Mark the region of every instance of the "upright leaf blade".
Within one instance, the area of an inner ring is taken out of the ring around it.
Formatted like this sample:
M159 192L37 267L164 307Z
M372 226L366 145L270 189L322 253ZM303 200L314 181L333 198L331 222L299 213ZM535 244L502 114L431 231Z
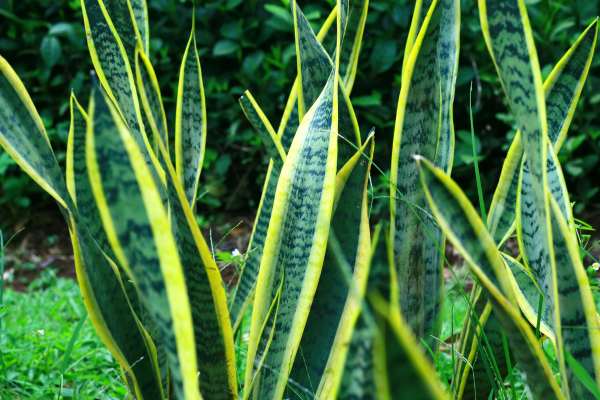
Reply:
M597 313L586 271L581 262L576 237L563 216L563 212L557 202L551 197L551 221L553 232L553 241L555 249L554 258L556 271L561 333L564 349L565 357L571 356L595 381L596 385L600 385L600 327ZM566 377L571 398L583 399L585 398L594 399L595 397L576 376L572 367L567 369ZM571 365L565 360L566 365Z
M254 365L262 325L269 305L278 285L275 281L277 277L284 276L282 295L278 312L278 328L267 351L265 362L277 375L263 369L260 373L260 380L255 393L261 399L281 397L301 338L301 333L306 322L325 254L323 243L327 241L333 204L337 149L336 133L337 119L337 97L334 90L337 86L337 75L332 75L319 98L307 113L295 137L284 164L279 179L259 272L254 302L247 361L245 385L249 384L254 371Z
M201 393L205 398L216 399L232 399L237 397L237 388L233 337L233 333L227 306L225 291L219 269L195 220L193 212L187 201L183 187L178 182L175 170L169 161L165 161L169 175L168 184L169 202L172 219L172 228L182 262L193 322ZM163 143L160 143L163 159L168 160L168 155Z
M290 376L293 381L308 389L315 398L336 398L343 370L339 366L344 364L348 349L346 345L351 339L353 329L358 318L368 278L370 255L370 241L367 188L369 173L374 148L372 135L338 175L336 186L336 205L332 220L323 268L299 348Z
M175 124L175 163L178 178L184 187L188 200L193 207L195 203L201 170L204 157L207 131L206 106L201 67L195 39L195 24L192 24L192 29L181 64L179 78Z
M526 264L531 270L545 296L544 301L546 315L556 315L555 304L556 286L551 268L552 241L549 223L549 205L546 193L549 189L547 168L548 146L548 128L544 95L539 64L525 5L523 0L479 0L481 25L485 40L495 65L518 128L522 131L524 153L526 157L522 171L519 199L517 199L517 221L520 249ZM559 320L554 316L553 321Z
M159 137L168 149L169 147L169 139L166 115L163 104L161 92L155 72L153 67L145 52L138 47L135 53L135 59L136 81L141 102L149 127L148 127L152 133L154 138L154 148L158 150L157 142Z
M544 83L548 123L548 135L557 154L560 149L565 138L587 76L595 50L598 31L598 23L596 19L578 38L558 62ZM522 133L518 131L515 136L503 165L501 175L490 206L489 227L497 243L503 243L513 231L515 219L518 179L523 153Z
M418 19L412 22L422 24L403 68L403 82L397 109L392 156L390 183L390 218L392 222L390 238L394 245L393 257L398 279L397 285L402 312L417 335L436 345L431 336L435 336L437 316L441 299L442 267L444 240L440 231L423 210L426 205L418 180L418 174L412 158L413 154L422 154L432 159L445 170L451 170L454 141L452 111L458 56L459 2L453 0L429 1L430 6L422 21ZM418 2L414 9L416 14L421 12L422 3Z
M141 114L132 71L127 50L110 16L106 6L102 0L82 0L81 5L88 46L93 65L100 82L110 99L117 105L127 125L134 133L136 140L143 150L147 142L141 124ZM129 55L134 56L135 41ZM119 20L126 19L121 14Z

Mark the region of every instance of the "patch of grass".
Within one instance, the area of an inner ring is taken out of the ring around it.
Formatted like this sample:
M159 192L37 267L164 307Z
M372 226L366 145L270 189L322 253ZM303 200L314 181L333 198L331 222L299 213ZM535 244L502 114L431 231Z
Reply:
M3 302L0 307L0 399L120 399L127 398L127 392L120 379L120 369L95 333L92 325L87 317L76 282L67 279L57 278L49 270L37 281L32 282L28 291L22 293L5 289ZM44 290L35 289L43 286Z

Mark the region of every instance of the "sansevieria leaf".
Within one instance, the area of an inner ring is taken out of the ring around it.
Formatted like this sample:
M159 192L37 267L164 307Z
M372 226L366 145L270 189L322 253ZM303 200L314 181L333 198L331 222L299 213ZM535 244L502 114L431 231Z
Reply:
M272 159L266 175L260 202L242 272L239 282L234 291L234 295L230 303L230 310L234 327L237 327L245 306L251 302L255 286L265 238L280 170L282 164L276 159ZM287 152L298 127L297 97L298 93L299 79L296 78L285 108L277 133L284 151ZM358 57L362 41L363 29L347 27L348 31L355 32L347 34L343 45L347 45L352 42L351 57L345 59L342 54L340 69L346 71L345 85L349 95L353 82L353 77L356 72ZM336 20L337 10L337 5L327 18L316 36L317 42L321 43ZM350 6L349 23L364 21L368 10L366 0L361 9L361 15L358 19L355 14L358 7L357 3L353 1ZM261 137L266 137L261 133Z
M185 190L186 196L193 208L195 203L201 170L204 157L207 131L206 106L201 67L195 37L195 24L193 23L189 39L183 57L180 68L175 121L175 163L177 175Z
M128 0L136 23L136 27L139 33L144 51L147 55L149 52L150 31L149 29L148 6L146 0Z
M558 62L544 83L548 123L548 135L554 147L554 151L558 153L566 136L588 73L596 46L598 26L596 19L578 38L570 48ZM508 237L514 228L518 179L523 153L522 133L518 131L513 140L503 165L501 175L490 208L488 225L497 243L502 244Z
M294 2L293 10L298 74L298 112L301 119L304 115L305 109L313 104L319 95L322 88L326 83L333 67L333 62L325 49L319 42L308 21L296 3ZM353 154L362 141L358 124L354 110L343 84L340 82L339 128L338 153L338 166L344 165ZM341 18L342 30L348 20ZM345 9L344 1L338 8Z
M386 384L377 388L378 398L391 400L408 398L419 400L445 400L449 398L437 376L435 369L420 347L418 340L401 314L399 306L386 306L382 299L377 299L373 302L380 321L379 335L385 335L385 345L375 346L375 351L381 354L374 356L388 360L385 368L377 371L387 376L378 382Z
M595 47L597 22L594 22L584 31L556 65L544 83L548 118L549 138L555 146L555 151L559 150L567 131L589 69ZM505 160L498 185L494 194L488 218L488 228L496 241L500 246L514 230L519 172L522 164L523 148L520 131L518 130ZM521 309L531 324L537 326L537 314L541 292L536 282L520 263L513 259L504 257L515 278L518 289L517 295ZM476 362L473 358L477 353L477 342L472 342L474 330L464 331L461 340L464 349L471 348L466 352L471 355L465 363L459 358L457 373L463 377L458 380L470 379L479 372L469 373L470 364ZM544 313L541 320L540 329L547 337L554 338L550 317ZM485 377L477 378L478 382L472 389L485 396L484 380L489 384L486 373ZM567 198L564 184L558 179L553 179L562 197ZM477 297L477 302L487 302L486 297ZM554 162L550 167L549 178L555 169ZM461 382L458 390L464 390L465 383ZM562 201L563 209L569 205ZM481 326L485 325L485 320L480 320ZM485 335L491 334L487 327ZM484 362L480 358L477 363Z
M340 367L345 361L348 349L347 344L351 339L353 330L360 313L363 298L367 283L371 248L369 227L367 187L374 146L373 135L368 140L339 172L336 181L336 199L323 268L308 319L291 373L291 379L305 388L312 394L308 398L336 398L343 371Z
M550 260L552 252L551 233L549 225L549 204L546 194L549 189L547 162L549 142L545 100L539 64L524 0L479 0L481 25L485 40L518 127L522 133L523 146L525 157L523 164L517 201L517 231L520 249L526 265L530 269L544 295L544 313L549 320L556 321L554 302L556 286ZM560 171L557 164L553 170Z
M415 154L422 154L432 159L447 171L451 168L454 141L452 111L458 54L459 2L452 0L432 1L421 25L420 30L410 51L402 73L402 83L395 124L390 181L390 214L392 226L390 236L393 246L393 257L397 278L395 294L409 323L418 336L434 343L431 336L435 335L437 315L441 298L441 276L444 245L442 234L424 211L426 204L419 184L416 166L411 157ZM420 13L421 2L416 4L415 13Z
M82 0L81 5L88 46L92 62L100 83L111 100L116 104L128 127L132 130L135 140L142 149L149 146L141 125L141 113L132 69L127 51L103 1L99 0ZM135 41L130 51L130 55L134 57Z
M600 326L595 304L586 271L582 264L574 231L568 225L558 204L554 199L550 197L551 209L551 223L553 232L554 254L554 260L556 271L558 298L562 344L562 349L565 353L564 357L572 357L595 381L595 385L600 385ZM566 383L572 399L595 399L594 394L587 389L582 381L578 379L573 369L569 367L566 372Z
M240 100L243 110L253 127L259 134L264 143L271 158L267 172L262 194L258 209L259 209L252 231L249 248L245 257L245 262L238 283L235 288L230 303L230 310L232 322L235 330L239 323L246 305L252 300L251 294L254 290L270 217L278 178L286 155L278 136L273 131L270 123L250 93L246 92Z
M327 242L334 198L337 149L337 73L333 73L318 100L307 113L300 126L288 153L279 178L257 281L248 348L245 385L249 385L254 372L254 364L262 326L278 285L277 278L284 278L277 318L276 330L266 355L265 364L270 367L259 372L259 381L255 386L255 396L261 399L278 398L282 396L301 337L321 270L325 253L323 244Z
M368 302L363 301L361 308L361 313L353 330L338 392L339 400L352 399L372 399L378 388L386 385L376 383L388 380L385 374L385 356L384 351L379 351L384 338L381 335L370 306ZM365 297L377 297L387 299L389 295L389 284L390 274L386 242L387 238L385 225L381 223L375 227L372 237L369 274Z
M60 169L41 119L23 83L12 68L4 58L0 57L0 144L4 149L30 177L65 209L72 208L63 175Z
M192 316L181 260L171 229L171 224L152 173L132 134L108 98L98 90L90 101L86 139L86 158L91 186L108 239L119 264L124 268L139 290L141 300L160 332L160 339L166 350L172 386L175 394L180 398L199 399L198 373Z
M421 183L432 211L442 229L459 253L464 257L469 268L478 280L482 288L492 302L493 311L502 325L512 347L520 350L514 354L521 368L525 373L527 382L535 398L546 399L564 399L544 354L529 325L521 315L517 305L516 294L503 264L503 259L492 238L474 208L455 182L443 172L421 157L418 162L420 169Z
M160 87L153 67L145 52L137 46L135 54L135 61L136 81L141 103L146 117L147 124L147 128L152 134L154 139L153 142L154 147L158 153L157 141L159 137L169 150L169 139L166 115L164 109Z
M128 279L123 279L121 272L109 257L112 253L102 227L100 218L89 181L85 155L85 143L87 124L87 115L72 95L71 98L71 122L67 147L67 185L77 210L71 218L71 233L74 251L77 276L85 304L95 328L101 338L129 377L128 381L133 383L132 393L141 398L152 398L164 395L160 374L155 344L140 320L140 307L137 292Z
M191 207L188 202L183 187L177 179L176 172L170 161L164 143L160 142L159 146L167 168L168 177L167 183L173 233L181 259L193 322L201 392L204 397L210 399L237 399L237 388L235 364L233 334L227 304L225 291L219 269L197 224Z

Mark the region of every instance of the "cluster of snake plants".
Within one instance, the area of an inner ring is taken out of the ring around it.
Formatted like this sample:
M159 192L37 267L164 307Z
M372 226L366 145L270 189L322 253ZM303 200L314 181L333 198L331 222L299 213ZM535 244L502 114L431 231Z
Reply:
M454 151L453 99L458 66L460 19L460 0L417 0L406 44L393 140L389 186L390 219L373 226L369 185L376 135L360 130L351 99L369 5L368 0L339 0L318 32L314 31L295 0L291 3L298 71L277 130L248 91L239 100L245 116L263 141L270 161L244 266L234 288L226 289L214 257L196 222L195 211L206 141L208 114L194 24L181 61L173 126L168 124L158 81L149 54L149 27L146 0L81 0L89 51L94 66L93 91L85 106L71 93L71 116L65 174L60 168L34 104L14 70L0 56L0 144L32 179L57 201L70 230L80 291L95 329L122 369L123 379L134 399L283 399L404 399L485 398L504 395L504 379L513 374L513 358L533 398L595 398L600 380L600 326L587 276L580 258L574 220L557 153L564 140L592 61L598 30L595 20L567 51L543 84L524 0L478 0L482 30L518 130L506 158L488 216L478 214L450 176ZM440 381L426 350L438 349L446 238L464 258L476 283L470 297L470 309L460 337L452 382ZM515 231L519 245L519 257L506 254L504 245ZM556 355L556 374L541 345L545 337Z

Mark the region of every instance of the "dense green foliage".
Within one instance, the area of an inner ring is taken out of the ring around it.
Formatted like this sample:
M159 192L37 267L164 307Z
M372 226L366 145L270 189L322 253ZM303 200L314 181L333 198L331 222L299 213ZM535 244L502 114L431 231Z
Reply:
M267 161L259 140L244 119L236 99L247 89L251 89L272 121L276 124L291 86L295 63L290 12L285 1L271 0L211 0L199 2L197 10L198 47L202 57L209 110L209 131L220 133L208 136L201 203L220 213L251 215L258 201ZM84 99L89 92L90 84L87 78L92 67L86 50L79 1L53 0L0 1L0 52L22 77L44 119L59 160L63 163L68 126L68 94L71 89ZM484 47L474 0L463 0L460 64L455 105L457 142L454 177L475 196L468 118L469 86L472 82L477 148L482 166L485 197L489 201L499 174L502 160L514 133L511 116L505 113L496 75ZM391 144L394 116L399 87L403 50L409 25L413 2L406 0L372 0L367 27L369 39L364 42L353 100L361 124L366 130L375 125L379 128L375 162L386 171L390 155L382 150ZM586 173L587 179L582 179L584 171L597 171L599 166L600 120L594 108L600 103L600 60L595 60L571 133L561 151L560 156L577 210L593 212L600 199L598 189L587 184L589 179L600 179L596 172ZM188 0L156 0L149 3L152 60L163 85L163 93L169 121L173 120L179 60L186 44L180 39L187 36L191 12ZM543 72L545 76L575 37L599 11L600 0L580 0L569 2L536 0L527 2ZM31 185L6 154L0 152L0 215L11 220L31 211L30 204L49 202L36 187ZM303 2L307 17L316 27L325 19L331 1Z

